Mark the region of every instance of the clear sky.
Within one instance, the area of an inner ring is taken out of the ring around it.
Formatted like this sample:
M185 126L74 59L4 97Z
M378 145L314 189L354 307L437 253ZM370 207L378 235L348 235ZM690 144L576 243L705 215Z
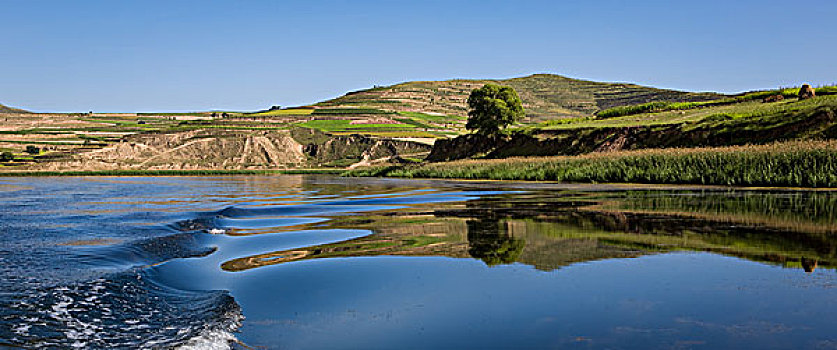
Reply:
M837 83L837 30L833 30L837 12L837 0L782 1L678 1L454 1L273 1L155 0L133 1L0 0L0 103L38 111L181 111L215 109L256 110L275 105L302 105L338 96L348 91L406 81L463 78L506 78L538 73L554 73L588 80L629 82L681 90L734 92L811 83L815 85Z

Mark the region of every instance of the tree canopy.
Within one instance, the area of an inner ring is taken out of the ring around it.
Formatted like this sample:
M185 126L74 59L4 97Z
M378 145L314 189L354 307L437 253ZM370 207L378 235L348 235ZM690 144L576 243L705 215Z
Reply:
M468 118L466 129L471 130L475 130L479 133L484 134L497 134L503 128L519 120L525 113L520 99L516 91L511 87L492 84L487 84L482 87L472 91L467 101L469 107Z

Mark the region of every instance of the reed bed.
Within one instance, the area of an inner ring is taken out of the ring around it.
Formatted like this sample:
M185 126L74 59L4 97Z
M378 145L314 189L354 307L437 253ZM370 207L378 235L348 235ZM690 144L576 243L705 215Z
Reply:
M386 166L353 170L343 174L347 176L382 176L416 178L441 178L553 181L566 182L684 184L752 186L827 187L837 187L837 140L823 141L797 141L758 145L705 148L652 149L588 154L579 156L568 156L470 160L402 166Z

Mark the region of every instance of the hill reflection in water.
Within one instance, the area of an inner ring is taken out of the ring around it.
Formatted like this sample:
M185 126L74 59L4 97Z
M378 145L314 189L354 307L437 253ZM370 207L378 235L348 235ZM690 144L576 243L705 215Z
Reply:
M325 223L302 225L286 229L301 230L314 226L318 229L366 229L373 233L367 236L340 242L240 257L223 262L222 268L228 271L241 271L263 266L312 259L390 255L395 256L436 256L479 259L489 266L514 263L530 265L540 270L549 271L574 263L613 258L626 258L679 250L712 252L810 272L817 268L833 269L837 263L837 194L829 192L707 191L633 191L585 192L536 190L525 194L497 194L457 203L414 204L406 209L373 212L360 216L335 216Z

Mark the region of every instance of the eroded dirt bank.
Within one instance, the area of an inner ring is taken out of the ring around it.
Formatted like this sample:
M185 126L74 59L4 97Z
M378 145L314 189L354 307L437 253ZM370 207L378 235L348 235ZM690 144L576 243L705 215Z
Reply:
M83 171L127 169L167 170L222 169L274 169L328 166L344 166L364 161L369 162L384 158L389 159L404 154L428 152L431 147L419 143L372 138L359 135L333 136L307 129L297 130L241 131L205 129L170 133L152 133L127 136L122 141L100 149L95 149L22 167L14 170L51 171Z

